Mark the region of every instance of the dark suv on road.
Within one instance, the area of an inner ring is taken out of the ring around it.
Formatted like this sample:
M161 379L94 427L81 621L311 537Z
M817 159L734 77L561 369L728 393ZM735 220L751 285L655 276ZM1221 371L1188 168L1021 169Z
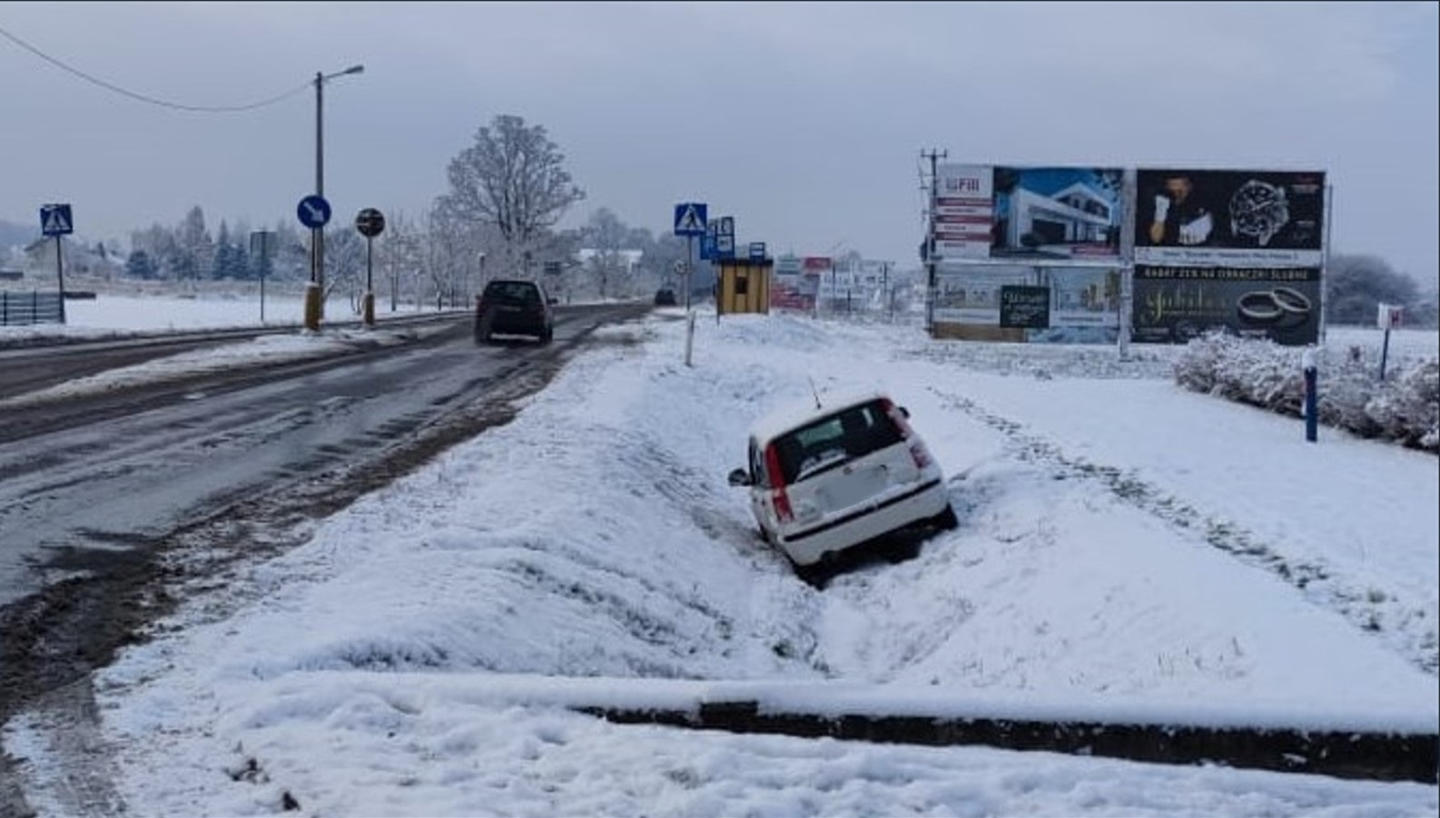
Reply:
M538 283L525 280L492 280L486 287L483 293L477 298L474 330L476 343L489 343L494 335L527 335L536 337L542 343L548 343L553 337L553 301Z

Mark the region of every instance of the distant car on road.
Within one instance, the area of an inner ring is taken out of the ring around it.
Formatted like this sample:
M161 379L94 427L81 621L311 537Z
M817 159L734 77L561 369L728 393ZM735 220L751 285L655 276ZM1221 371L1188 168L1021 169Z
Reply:
M654 306L673 306L677 305L677 298L673 288L667 287L663 287L656 291L654 298Z
M489 282L482 294L477 298L474 327L476 343L490 343L495 335L527 335L536 337L541 343L549 343L553 337L553 313L551 306L557 302L546 293L541 285L533 281L496 279Z
M749 488L751 509L763 537L785 553L804 576L836 558L841 552L898 529L921 523L950 530L959 524L946 493L942 471L908 421L909 413L882 393L866 392L840 399L818 400L778 411L756 423L749 437L747 468L731 471L728 483Z

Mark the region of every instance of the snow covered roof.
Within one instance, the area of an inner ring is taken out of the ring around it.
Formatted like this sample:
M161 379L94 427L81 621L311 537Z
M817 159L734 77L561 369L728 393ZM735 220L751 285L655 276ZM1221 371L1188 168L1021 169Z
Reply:
M843 409L887 396L875 389L821 392L819 398L821 407L817 410L815 397L811 397L781 406L758 420L751 427L750 434L762 448L770 441L813 419L817 419Z

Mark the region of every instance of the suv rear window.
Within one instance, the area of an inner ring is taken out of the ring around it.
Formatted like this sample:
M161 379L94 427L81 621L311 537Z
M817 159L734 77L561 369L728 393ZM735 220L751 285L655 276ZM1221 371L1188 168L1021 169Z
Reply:
M501 300L527 302L538 301L540 297L537 286L533 283L520 281L493 281L487 285L483 297L487 300Z
M783 478L787 485L900 442L902 438L899 430L886 412L881 402L877 400L827 416L778 438L775 442Z

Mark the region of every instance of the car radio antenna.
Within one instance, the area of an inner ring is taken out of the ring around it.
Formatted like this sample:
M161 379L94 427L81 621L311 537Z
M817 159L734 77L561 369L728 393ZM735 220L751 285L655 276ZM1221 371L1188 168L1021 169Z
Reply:
M812 377L807 376L807 380L811 388L815 401L817 410L822 409L822 404Z

